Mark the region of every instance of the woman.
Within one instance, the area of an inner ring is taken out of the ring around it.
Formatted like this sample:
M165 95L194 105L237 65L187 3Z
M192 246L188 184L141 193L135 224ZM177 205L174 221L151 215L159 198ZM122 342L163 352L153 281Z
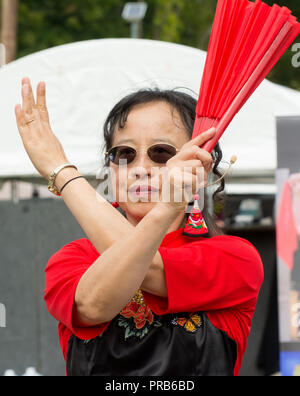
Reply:
M191 141L196 102L188 95L173 91L146 90L130 95L117 104L109 115L104 127L107 153L105 162L115 174L114 190L123 215L97 193L75 168L66 168L58 173L54 183L64 201L88 237L66 245L50 258L46 270L45 300L50 313L59 323L59 336L69 376L135 375L166 376L186 376L238 375L240 369L263 276L262 262L256 249L246 240L224 235L215 228L204 212L210 231L209 238L190 238L183 235L187 205L197 191L197 182L206 183L209 173L216 170L221 158L220 148L216 148L213 156L200 148L217 133L214 128ZM38 83L36 102L28 77L22 80L22 105L17 105L15 109L19 131L29 157L40 174L48 180L53 169L69 162L61 145L51 129L46 104L45 83ZM168 200L163 199L164 183L159 170L165 171L172 194ZM174 193L180 195L182 200L174 199ZM199 181L199 170L203 171ZM120 160L126 160L127 166Z

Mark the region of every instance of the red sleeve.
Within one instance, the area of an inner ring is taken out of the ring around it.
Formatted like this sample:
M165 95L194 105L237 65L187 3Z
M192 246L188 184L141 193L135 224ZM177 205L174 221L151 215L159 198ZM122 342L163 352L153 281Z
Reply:
M74 301L76 288L81 278L88 268L96 261L99 256L96 250L91 248L92 246L89 241L85 239L72 242L62 248L50 258L45 271L46 275L45 280L45 293L44 297L48 311L53 317L72 332L77 337L85 340L94 338L101 334L108 326L110 322L101 325L96 327L84 328L75 327L73 319L75 308Z
M224 310L228 308L232 308L257 299L263 280L264 275L262 261L257 251L252 244L242 238L227 236L219 236L209 239L204 239L174 248L161 247L159 251L163 259L168 294L168 298L162 298L143 292L146 301L154 312L159 315L169 313Z

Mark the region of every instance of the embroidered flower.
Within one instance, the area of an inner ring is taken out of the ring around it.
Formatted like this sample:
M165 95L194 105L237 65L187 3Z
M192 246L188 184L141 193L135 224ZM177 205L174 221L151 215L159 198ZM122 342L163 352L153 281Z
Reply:
M120 316L118 321L118 325L126 328L125 335L125 340L133 335L139 338L143 338L147 334L152 326L156 327L160 327L161 323L157 320L155 320L155 316L152 312L150 308L145 304L140 304L134 301L132 301L120 312Z
M151 325L153 322L154 318L153 314L150 309L147 305L141 305L133 301L133 302L129 303L121 312L120 315L124 316L126 318L133 318L137 329L141 329L145 326L147 321Z

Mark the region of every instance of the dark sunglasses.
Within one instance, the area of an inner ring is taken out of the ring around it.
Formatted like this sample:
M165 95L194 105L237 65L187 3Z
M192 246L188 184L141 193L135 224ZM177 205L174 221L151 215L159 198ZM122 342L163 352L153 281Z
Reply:
M129 146L119 146L111 148L105 155L107 159L116 165L120 166L121 165L127 165L133 163L137 156L138 152L137 150ZM151 161L158 164L166 164L172 157L176 156L179 151L176 147L168 144L157 144L152 146L147 149L147 154Z

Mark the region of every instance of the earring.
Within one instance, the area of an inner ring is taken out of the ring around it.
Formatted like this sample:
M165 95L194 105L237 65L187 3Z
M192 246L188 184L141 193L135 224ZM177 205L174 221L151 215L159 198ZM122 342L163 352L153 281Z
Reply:
M185 228L183 232L183 235L196 238L199 237L205 237L209 235L209 231L198 204L199 199L199 195L195 195L194 198L194 207L192 210Z
M117 209L118 207L119 209L119 205L118 202L114 202L113 201L112 206Z

